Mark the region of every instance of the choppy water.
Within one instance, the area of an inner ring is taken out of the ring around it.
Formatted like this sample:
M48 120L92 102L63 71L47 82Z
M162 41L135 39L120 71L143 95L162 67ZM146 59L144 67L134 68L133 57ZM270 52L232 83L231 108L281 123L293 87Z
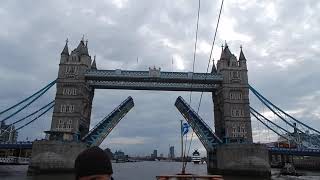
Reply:
M113 176L115 180L155 180L157 175L174 174L178 173L181 168L181 163L175 162L161 162L153 161L151 162L146 162L124 163L117 163L113 164L113 168L114 172ZM74 174L63 174L49 175L33 176L31 177L26 175L27 166L0 166L0 179L3 180L58 180L74 180ZM320 172L300 171L306 175L298 177L286 176L278 176L278 170L272 170L272 179L277 180L320 180ZM198 174L206 174L206 164L195 165L190 162L187 166L187 172ZM243 178L232 176L234 177L224 177L224 179L229 180L255 180L258 178L243 177Z

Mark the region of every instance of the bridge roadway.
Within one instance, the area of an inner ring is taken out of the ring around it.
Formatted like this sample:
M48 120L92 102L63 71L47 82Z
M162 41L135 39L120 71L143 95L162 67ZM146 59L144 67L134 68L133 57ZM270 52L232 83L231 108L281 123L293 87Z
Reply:
M212 92L217 89L217 84L221 83L223 79L222 75L218 74L208 73L177 72L163 72L159 69L155 69L150 68L149 71L132 71L116 69L117 70L95 70L93 69L89 70L85 73L85 77L89 85L95 88L100 89L119 89L142 90L158 90L181 91L185 91Z

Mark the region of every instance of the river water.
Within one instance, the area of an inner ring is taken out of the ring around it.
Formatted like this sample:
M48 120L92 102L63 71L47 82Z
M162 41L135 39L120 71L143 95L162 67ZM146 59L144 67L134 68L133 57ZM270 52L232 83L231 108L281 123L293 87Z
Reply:
M155 180L157 175L163 175L174 174L178 173L181 168L181 163L175 162L148 161L147 161L145 162L123 163L113 163L113 169L114 173L113 176L115 180ZM22 165L20 166L0 166L0 180L74 180L74 174L62 174L34 176L26 176L27 166ZM299 177L287 176L278 176L278 170L274 169L272 171L272 178L270 179L279 180L320 180L320 172L300 171L305 174ZM191 163L188 163L187 168L187 172L202 175L207 173L205 164L195 165ZM244 177L242 178L234 176L232 177L225 177L224 175L224 179L229 180L263 180L252 177Z

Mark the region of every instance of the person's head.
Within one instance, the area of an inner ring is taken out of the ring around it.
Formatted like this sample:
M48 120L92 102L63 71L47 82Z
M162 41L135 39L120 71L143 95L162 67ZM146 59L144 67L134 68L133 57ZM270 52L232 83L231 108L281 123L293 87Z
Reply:
M95 146L88 149L79 154L75 161L75 166L76 180L111 180L112 178L111 176L113 172L111 162L108 156L103 150L98 147Z

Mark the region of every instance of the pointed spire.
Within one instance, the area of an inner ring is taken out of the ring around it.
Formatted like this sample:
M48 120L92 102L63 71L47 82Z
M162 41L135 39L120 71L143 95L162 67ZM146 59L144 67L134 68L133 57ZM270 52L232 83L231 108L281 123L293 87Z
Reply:
M68 39L66 39L66 43L64 47L62 53L61 51L61 56L63 54L69 56L68 45Z
M220 60L225 59L224 49L224 45L222 43L221 47L222 49L220 57Z
M228 60L232 55L232 54L228 47L227 43L225 41L225 45L224 52L225 56Z
M86 46L84 41L84 37L83 37L75 51L78 52L79 55L89 55L88 50Z
M211 73L216 74L217 72L216 66L215 65L214 60L213 58L213 63Z
M232 54L229 49L227 44L226 41L224 47L222 44L222 50L220 59L225 59L229 60L232 56Z
M240 47L241 51L240 52L239 61L243 60L246 61L246 59L243 52L242 48L242 44Z
M94 59L91 65L91 69L97 69L96 64L96 56L95 54Z

